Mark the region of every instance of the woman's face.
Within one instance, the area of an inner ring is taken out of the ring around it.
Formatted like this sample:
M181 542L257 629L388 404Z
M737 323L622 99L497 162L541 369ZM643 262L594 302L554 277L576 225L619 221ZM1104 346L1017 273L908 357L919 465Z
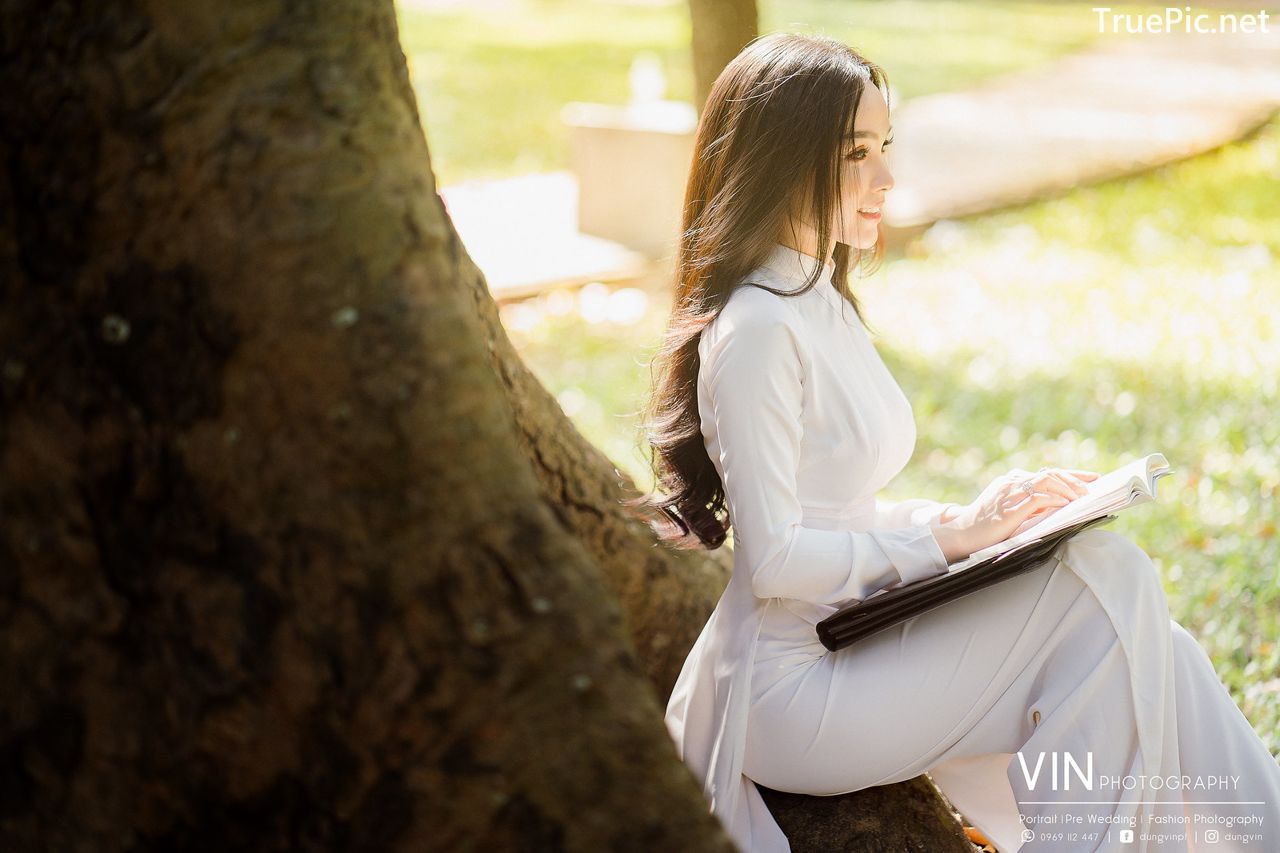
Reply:
M888 192L894 185L887 159L891 131L887 103L881 91L874 86L866 86L857 106L852 137L845 137L842 153L842 186L841 207L833 212L835 239L858 249L871 249L876 243L882 207ZM874 214L864 213L868 209L874 209Z
M870 249L875 246L881 215L878 211L894 183L888 167L886 142L890 132L887 103L878 88L867 85L857 106L852 134L845 137L840 152L842 194L839 207L831 212L833 227L832 240L846 244L856 249ZM817 250L816 224L809 219L813 187L808 187L798 209L794 210L781 241L815 257ZM877 209L875 214L863 214L860 209ZM825 260L831 261L833 244Z

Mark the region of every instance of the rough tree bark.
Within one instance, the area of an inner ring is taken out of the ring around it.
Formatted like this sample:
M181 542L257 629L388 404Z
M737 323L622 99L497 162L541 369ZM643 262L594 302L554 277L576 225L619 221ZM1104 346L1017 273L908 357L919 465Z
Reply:
M44 8L6 6L3 226L3 545L3 832L6 849L449 849L732 849L675 755L613 597L585 548L562 528L524 457L474 302L483 285L461 248L436 195L390 2L197 3Z
M0 191L0 595L0 847L7 849L413 849L732 850L662 728L662 703L728 572L723 555L670 554L617 505L631 486L577 433L509 346L482 278L464 251L438 198L389 0L266 3L107 3L81 8L16 1L1 12ZM777 800L784 826L836 833L840 814L857 818L861 796ZM877 833L852 829L843 849L873 849ZM942 820L916 838L954 835Z
M728 63L752 40L758 35L758 14L755 0L688 0L691 19L691 31L694 80L694 104L700 115L715 80Z

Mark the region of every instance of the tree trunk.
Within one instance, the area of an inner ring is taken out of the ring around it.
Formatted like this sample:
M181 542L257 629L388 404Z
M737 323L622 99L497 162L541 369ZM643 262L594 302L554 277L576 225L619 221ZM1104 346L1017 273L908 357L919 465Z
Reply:
M694 104L700 116L715 80L728 63L751 41L758 35L758 14L755 0L689 0L695 93Z
M328 849L733 850L662 727L662 704L728 573L724 555L667 553L617 502L631 486L576 432L511 349L482 278L463 249L437 195L389 0L319 3L109 3L77 10L19 1L4 10L0 155L0 624L6 652L0 660L0 847L7 849ZM825 826L864 794L781 803L791 827Z
M93 7L59 16L32 2L5 20L6 92L5 137L3 511L5 674L3 826L7 849L244 849L731 849L663 730L659 705L624 631L615 595L545 501L523 453L475 304L485 287L461 248L436 195L390 2L269 3Z

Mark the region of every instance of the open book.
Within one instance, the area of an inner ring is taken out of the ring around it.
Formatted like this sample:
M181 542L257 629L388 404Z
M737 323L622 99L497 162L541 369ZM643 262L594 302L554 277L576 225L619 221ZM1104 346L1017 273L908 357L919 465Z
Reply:
M948 566L948 573L959 571L990 558L1040 540L1076 523L1108 514L1132 505L1153 501L1156 496L1156 480L1173 471L1162 453L1152 453L1144 457L1138 458L1086 484L1087 492L1065 505L1044 514L1039 521L1019 534L975 552L967 557Z

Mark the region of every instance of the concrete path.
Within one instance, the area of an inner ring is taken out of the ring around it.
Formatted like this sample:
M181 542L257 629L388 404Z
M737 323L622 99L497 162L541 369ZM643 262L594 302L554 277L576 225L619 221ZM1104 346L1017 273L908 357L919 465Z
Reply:
M901 242L936 221L1000 208L1195 155L1243 136L1280 110L1280 15L1272 15L1268 35L1186 34L1100 35L1089 49L1037 68L994 79L973 90L930 95L907 101L893 108L895 189L891 192L883 223L890 241ZM498 181L455 185L440 190L458 231L497 299L519 298L551 287L576 285L592 281L666 284L671 258L652 258L577 230L576 180L571 173L559 172Z
M660 266L655 260L615 242L577 231L577 178L569 171L530 174L501 180L467 182L439 189L447 210L471 258L483 272L495 300L521 299L551 287L572 287L596 281L627 282L647 278Z
M934 94L906 101L891 114L896 136L891 160L896 182L886 206L884 226L910 232L941 219L982 212L1043 197L1086 184L1125 175L1198 154L1245 135L1269 119L1280 106L1280 13L1272 17L1269 35L1182 34L1101 35L1088 51L1069 55L1040 68L1007 75L970 91Z

